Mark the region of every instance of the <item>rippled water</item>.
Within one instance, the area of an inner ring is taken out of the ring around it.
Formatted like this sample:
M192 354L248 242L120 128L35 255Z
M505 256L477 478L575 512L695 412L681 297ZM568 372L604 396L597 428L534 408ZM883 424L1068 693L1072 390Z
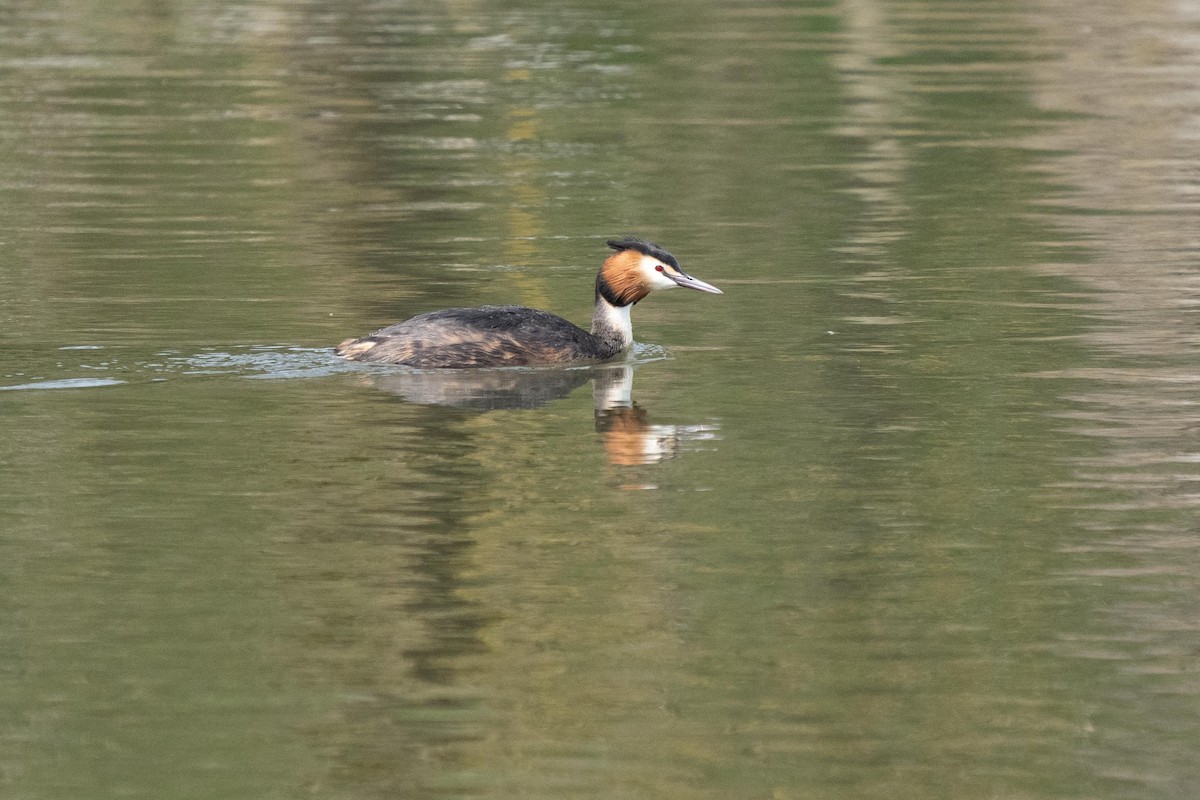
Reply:
M430 4L396 2L58 2L0 7L0 716L0 797L190 797L1191 798L1200 780L1193 753L1200 734L1200 407L1197 396L1200 8L1193 3L1090 4L973 2ZM651 296L633 311L639 347L624 363L578 369L443 373L345 364L332 345L422 310L490 302L522 302L586 321L604 238L628 232L653 237L726 294Z

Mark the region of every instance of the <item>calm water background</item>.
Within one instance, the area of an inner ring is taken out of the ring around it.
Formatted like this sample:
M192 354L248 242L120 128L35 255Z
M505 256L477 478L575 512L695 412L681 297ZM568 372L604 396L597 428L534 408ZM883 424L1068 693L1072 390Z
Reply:
M7 798L1193 798L1200 790L1200 329L1200 4L1193 2L571 2L11 2L0 5L0 389L0 521L0 796ZM656 295L634 310L640 349L632 368L449 385L340 364L327 349L342 338L443 305L519 301L585 321L606 235L654 237L727 295Z

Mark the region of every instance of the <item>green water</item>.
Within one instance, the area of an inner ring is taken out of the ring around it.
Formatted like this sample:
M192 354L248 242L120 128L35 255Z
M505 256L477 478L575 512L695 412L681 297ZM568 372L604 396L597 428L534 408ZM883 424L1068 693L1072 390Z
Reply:
M1196 188L1200 15L1185 4L1072 8L1056 2L745 3L31 2L0 7L0 797L9 798L954 798L1192 798L1200 781L1200 589ZM517 302L587 321L604 238L632 233L654 238L725 295L656 294L633 310L639 350L625 369L459 379L343 365L328 348L400 318L447 305Z

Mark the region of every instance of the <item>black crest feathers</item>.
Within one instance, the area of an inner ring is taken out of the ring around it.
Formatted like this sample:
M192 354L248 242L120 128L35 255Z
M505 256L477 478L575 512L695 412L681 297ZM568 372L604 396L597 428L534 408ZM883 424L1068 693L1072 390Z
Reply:
M629 250L633 250L652 257L679 270L680 265L677 259L669 252L650 241L631 236L627 236L620 239L607 240L607 246L618 252Z

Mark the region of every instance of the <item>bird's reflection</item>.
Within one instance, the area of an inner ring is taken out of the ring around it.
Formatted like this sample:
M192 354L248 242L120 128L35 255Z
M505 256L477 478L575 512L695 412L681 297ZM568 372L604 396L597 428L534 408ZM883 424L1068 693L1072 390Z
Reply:
M692 425L651 424L649 412L632 400L633 366L619 365L596 371L593 385L596 430L601 434L604 448L610 463L621 466L630 466L656 463L676 456L687 444L713 440L717 438L718 425L714 424Z
M374 376L372 380L377 388L413 403L488 411L510 409L535 409L567 396L590 380L593 385L595 425L610 464L621 466L653 464L674 457L684 450L716 439L719 428L715 423L687 425L652 423L649 412L632 400L634 364L618 364L558 370L409 370Z
M433 370L407 370L373 377L373 382L380 389L413 403L473 409L483 411L509 409L533 409L541 407L554 400L566 397L593 376L589 368L563 370L505 369L462 370L451 369Z

